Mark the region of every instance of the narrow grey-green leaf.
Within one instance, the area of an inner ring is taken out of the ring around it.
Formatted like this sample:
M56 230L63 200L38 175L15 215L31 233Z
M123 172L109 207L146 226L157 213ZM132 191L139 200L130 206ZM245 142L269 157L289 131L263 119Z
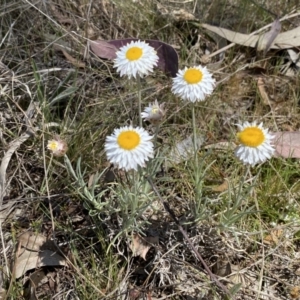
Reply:
M74 87L72 86L68 88L58 95L53 99L50 101L49 106L51 106L55 104L61 100L73 94L77 91L78 87Z

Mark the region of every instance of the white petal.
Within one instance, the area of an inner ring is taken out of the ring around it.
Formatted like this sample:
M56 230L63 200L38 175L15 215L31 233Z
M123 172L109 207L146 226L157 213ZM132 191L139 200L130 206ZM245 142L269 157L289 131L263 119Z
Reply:
M153 67L157 65L159 58L154 48L150 46L146 43L142 41L132 41L132 42L120 48L116 53L117 57L114 61L114 66L120 74L120 76L126 75L130 78L132 77L136 78L137 74L141 77L148 74L153 71ZM126 52L133 47L138 47L142 49L142 56L137 60L131 61L126 58Z
M131 169L137 170L137 166L144 166L146 161L153 157L153 144L151 140L153 138L142 128L134 128L131 126L126 126L119 129L115 129L112 135L106 137L105 145L104 146L108 160L119 168L125 169L127 171ZM140 142L133 150L128 150L121 148L119 144L117 143L118 137L123 131L135 131L140 137Z
M184 80L184 76L185 72L189 70L186 66L184 70L179 70L176 77L173 79L172 92L180 97L184 100L187 100L193 102L200 101L204 101L206 97L212 93L215 85L215 81L212 76L206 68L206 67L196 66L192 69L197 69L201 71L203 75L203 77L201 81L197 83L193 84L189 84Z
M257 127L262 130L263 134L264 134L265 138L264 142L260 145L256 147L250 147L246 145L241 144L236 148L234 152L236 156L237 157L245 164L255 165L256 164L266 161L266 160L271 158L275 151L275 150L272 144L271 143L272 138L273 140L273 135L268 134L268 129L264 129L263 126L263 122L256 126L256 122L248 123L250 122L245 122L242 124L236 124L238 127L240 131L242 131L248 127Z

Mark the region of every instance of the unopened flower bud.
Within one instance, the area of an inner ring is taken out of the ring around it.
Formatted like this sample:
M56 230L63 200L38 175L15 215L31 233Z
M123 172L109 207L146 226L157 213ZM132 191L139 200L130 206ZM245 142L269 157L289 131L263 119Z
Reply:
M155 102L151 104L147 107L145 108L144 112L141 113L142 118L152 123L152 124L156 124L160 123L163 119L165 115L166 111L165 112L164 105L166 103L159 104L157 100L155 100Z
M54 156L64 156L68 149L67 143L59 137L57 136L53 139L48 141L47 148L48 149L52 152Z

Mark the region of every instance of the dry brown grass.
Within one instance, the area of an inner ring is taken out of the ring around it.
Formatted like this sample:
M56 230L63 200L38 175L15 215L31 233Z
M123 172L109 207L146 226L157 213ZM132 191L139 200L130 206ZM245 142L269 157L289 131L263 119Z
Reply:
M101 179L95 190L99 203L111 202L110 211L99 211L89 202L73 177L68 173L63 158L52 158L46 150L46 141L57 133L69 143L68 157L74 167L81 156L85 181L91 182L97 172L102 172L107 166L103 145L105 137L116 127L126 124L136 116L135 86L118 76L109 61L96 57L89 49L87 41L99 39L107 40L131 37L143 39L157 39L172 45L178 52L181 66L202 63L207 51L213 52L226 43L198 26L200 21L215 24L246 33L259 28L273 21L272 13L282 16L297 7L298 1L253 1L248 0L178 1L111 1L60 1L2 0L0 11L0 131L1 175L0 224L1 242L0 295L4 299L221 299L222 293L210 279L184 239L176 224L158 201L153 201L153 207L134 220L136 228L149 237L158 237L160 243L150 248L145 260L132 255L125 203L120 214L120 199L116 193L131 188L126 174L109 169ZM298 70L290 77L281 74L280 69L287 57L286 51L270 51L264 58L253 49L236 46L221 55L215 56L207 62L219 84L209 101L197 105L197 124L206 143L199 153L201 161L201 202L200 209L194 202L194 165L190 160L166 169L162 164L155 173L154 182L163 198L167 201L207 264L228 289L238 284L235 299L299 299L300 282L299 265L299 162L294 159L276 159L248 173L234 158L230 149L212 150L210 145L223 141L234 141L235 123L241 120L261 120L272 131L296 131L299 127L299 81ZM170 93L171 78L158 71L143 82L144 105L157 99L167 104L168 116L162 126L158 141L162 155L177 142L193 132L190 125L191 109ZM19 235L25 232L32 232L55 242L65 260L65 266L47 266L29 271L21 278L14 278L17 266L15 257L21 249ZM299 25L299 18L283 23L284 30ZM260 79L271 102L266 103L258 86ZM43 280L37 282L33 274L38 274Z

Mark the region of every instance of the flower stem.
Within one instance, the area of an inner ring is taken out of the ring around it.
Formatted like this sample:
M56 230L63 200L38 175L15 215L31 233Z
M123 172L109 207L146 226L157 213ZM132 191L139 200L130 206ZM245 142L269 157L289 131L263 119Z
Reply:
M160 124L157 124L155 127L154 139L153 144L154 144L154 148L156 148L157 140L158 135L160 127Z
M197 131L195 113L195 106L193 103L192 108L192 118L193 136L194 156L194 163L195 167L194 171L195 177L195 183L194 181L195 187L195 196L196 212L199 210L201 193L200 188L201 190L200 181L200 173L198 168L199 168L198 154L197 137Z
M137 73L137 77L138 93L138 108L139 122L139 126L142 127L142 123L141 108L141 82L140 77Z
M194 150L195 162L198 162L197 147L197 135L196 128L195 111L195 106L193 103L192 108L192 119L193 135L193 140Z

